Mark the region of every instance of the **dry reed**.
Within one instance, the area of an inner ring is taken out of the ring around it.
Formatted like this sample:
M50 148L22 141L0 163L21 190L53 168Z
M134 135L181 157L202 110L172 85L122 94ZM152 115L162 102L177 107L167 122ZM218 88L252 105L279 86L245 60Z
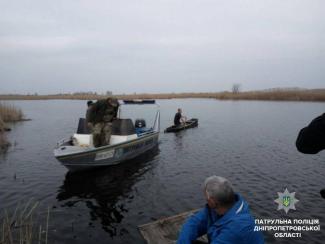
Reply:
M5 124L1 117L0 118L0 132L5 130Z
M0 103L0 152L3 152L7 150L10 145L10 144L7 140L6 136L3 131L10 130L6 125L5 122L15 122L20 121L24 119L24 116L21 110L17 108L12 105L8 105L3 103Z
M1 132L0 133L0 153L3 152L5 152L8 148L10 145L10 144L7 139L5 135Z
M8 105L6 104L0 103L0 118L1 118L3 122L14 122L23 120L24 116L21 110L22 109L16 108L16 107L12 105Z
M4 132L6 129L6 128L5 124L1 118L0 116L0 152L6 151L7 149L10 145L10 144L7 140L6 136L5 136Z
M43 231L42 229L42 225L36 226L36 223L34 219L36 209L39 202L33 203L29 200L25 206L20 206L18 204L16 208L10 217L8 212L4 210L4 216L3 214L0 234L0 244L18 244L47 243L48 237L49 207L47 212L46 227Z
M162 99L185 98L210 98L224 100L263 100L286 101L325 101L325 89L309 89L311 90L303 89L272 89L274 90L255 91L239 92L235 93L231 92L217 92L195 93L176 93L154 94L141 94L115 95L116 98L121 99ZM106 95L88 94L66 94L44 95L21 95L16 94L12 95L0 95L0 100L43 100L56 99L91 100L95 100L104 98L108 97Z

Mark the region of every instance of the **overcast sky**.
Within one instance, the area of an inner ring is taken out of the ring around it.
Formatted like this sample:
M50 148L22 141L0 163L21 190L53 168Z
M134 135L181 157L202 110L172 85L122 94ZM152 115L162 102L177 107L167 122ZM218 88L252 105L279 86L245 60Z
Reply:
M104 92L111 89L114 93L153 92L198 92L230 90L233 83L241 83L244 90L261 89L276 87L299 87L312 88L325 87L325 1L321 0L158 0L91 0L87 1L71 0L0 0L0 93L32 93L37 92L41 94L86 91Z

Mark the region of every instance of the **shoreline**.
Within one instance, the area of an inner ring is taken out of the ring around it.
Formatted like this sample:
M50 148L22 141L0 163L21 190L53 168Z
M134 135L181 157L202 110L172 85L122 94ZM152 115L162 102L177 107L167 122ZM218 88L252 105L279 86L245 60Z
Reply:
M171 99L194 98L204 98L222 100L250 100L273 101L293 101L316 102L325 102L325 89L313 89L309 90L276 90L254 91L248 91L235 93L229 92L194 93L171 93L149 94L145 93L139 94L118 94L113 96L119 99ZM0 100L56 100L60 99L73 100L95 100L102 99L108 97L108 95L86 94L64 94L42 95L33 95L11 94L4 94L0 96Z

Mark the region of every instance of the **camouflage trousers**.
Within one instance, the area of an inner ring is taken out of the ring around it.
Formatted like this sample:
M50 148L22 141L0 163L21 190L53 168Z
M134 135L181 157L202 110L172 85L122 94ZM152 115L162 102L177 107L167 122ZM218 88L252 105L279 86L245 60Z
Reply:
M95 147L101 147L99 146L109 145L111 134L111 130L112 124L110 123L97 123L93 126L92 127L93 143Z
M102 131L102 141L103 145L109 145L110 143L111 134L112 130L112 123L104 123L104 125Z

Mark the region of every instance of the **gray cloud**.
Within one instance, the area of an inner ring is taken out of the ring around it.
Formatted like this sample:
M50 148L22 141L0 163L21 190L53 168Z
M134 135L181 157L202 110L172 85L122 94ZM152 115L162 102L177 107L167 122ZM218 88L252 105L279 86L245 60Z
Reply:
M325 41L325 16L323 12L325 5L323 1L268 0L266 1L204 0L116 1L99 0L91 1L74 1L22 0L0 1L0 77L1 93L21 93L32 92L47 93L85 91L90 90L100 92L111 90L116 93L149 92L217 91L229 89L233 83L241 83L244 89L259 89L282 86L317 87L324 87Z

